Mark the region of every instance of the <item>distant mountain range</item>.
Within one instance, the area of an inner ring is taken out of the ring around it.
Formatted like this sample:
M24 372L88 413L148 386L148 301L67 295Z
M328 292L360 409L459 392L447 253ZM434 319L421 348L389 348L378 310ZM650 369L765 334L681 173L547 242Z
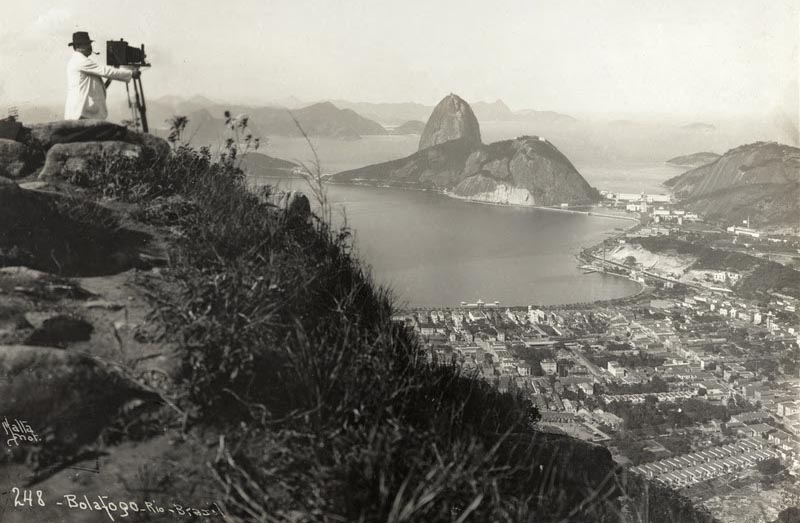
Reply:
M420 134L434 107L413 103L373 103L333 100L297 107L303 104L301 100L292 97L264 106L249 106L219 103L201 96L196 96L186 99L175 96L165 96L148 101L148 117L151 127L163 128L168 125L164 122L173 115L186 115L190 121L187 135L194 135L196 144L219 140L222 127L218 125L223 119L224 110L229 110L234 114L247 114L254 134L262 136L284 136L295 137L302 136L289 112L293 114L309 136L349 140L368 135L402 134ZM575 122L573 117L556 112L528 110L512 111L501 99L494 102L476 102L472 107L479 121L515 121L554 124L565 124ZM395 128L387 130L384 125Z
M427 121L435 107L416 103L378 103L352 102L344 100L330 100L339 107L351 109L366 117L386 125L398 125L411 120ZM528 109L513 111L500 99L493 102L486 102L480 101L469 104L480 122L499 121L522 121L544 123L570 123L578 121L571 116L551 111L540 111Z
M800 230L800 149L773 142L757 142L732 149L711 163L693 169L664 183L689 208L705 215L732 224L739 224L748 219L753 226L775 229Z
M533 206L572 205L588 205L600 198L598 192L588 184L571 163L556 147L543 138L527 136L486 145L482 144L478 119L468 103L451 93L435 107L422 133L418 152L407 157L338 173L329 178L335 182L438 190L453 197L484 202Z
M255 136L282 136L297 137L302 136L301 127L309 136L351 140L367 135L387 135L387 131L383 126L358 114L350 109L340 109L328 101L293 110L269 106L257 107L218 103L198 96L185 101L175 97L164 97L148 102L148 116L152 127L168 127L166 121L173 115L186 115L189 120L185 135L194 137L193 143L202 144L220 141L224 128L224 114L227 109L233 115L246 114L249 118L249 127Z
M405 103L380 103L354 102L343 100L329 100L338 107L352 110L370 119L386 125L399 125L411 120L426 121L432 112L433 107L411 102Z
M253 106L220 102L198 95L187 98L173 95L167 95L147 100L147 117L151 132L166 138L170 118L177 115L186 116L190 120L183 135L194 145L208 145L220 143L226 138L224 113L227 109L234 115L245 114L249 116L249 127L254 136L275 136L298 137L302 135L297 122L309 136L346 140L355 140L368 135L420 135L434 107L416 103L373 103L336 100L308 104L292 96L263 106ZM475 113L480 121L518 121L553 124L575 122L575 118L555 112L527 110L512 111L501 99L491 103L475 102ZM53 106L25 106L19 111L22 122L54 121L62 118L62 108ZM130 119L130 111L127 105L117 105L113 111L118 119Z
M478 102L471 104L472 108L476 115L479 121L523 121L543 123L572 123L577 121L574 117L564 114L551 111L539 111L528 109L516 111L512 111L503 101L498 99L494 102Z

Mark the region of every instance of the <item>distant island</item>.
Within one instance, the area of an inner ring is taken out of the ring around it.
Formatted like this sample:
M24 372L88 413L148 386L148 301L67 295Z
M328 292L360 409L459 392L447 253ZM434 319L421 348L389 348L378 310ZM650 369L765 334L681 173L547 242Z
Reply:
M247 172L254 172L264 176L274 176L279 177L291 173L300 168L297 163L256 152L249 152L242 158L241 168Z
M425 127L425 122L418 120L411 120L390 130L390 134L395 135L420 135Z
M715 125L702 122L695 122L682 126L681 129L695 132L699 132L708 133L717 130Z
M720 155L712 152L699 152L693 154L675 157L667 160L667 163L684 167L697 167L711 163L720 158Z

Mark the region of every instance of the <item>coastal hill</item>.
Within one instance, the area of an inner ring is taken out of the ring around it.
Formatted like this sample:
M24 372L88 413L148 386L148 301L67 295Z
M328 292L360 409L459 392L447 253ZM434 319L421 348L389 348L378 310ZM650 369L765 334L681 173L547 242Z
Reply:
M588 204L598 199L599 195L579 173L568 159L553 145L542 138L526 136L482 146L467 159L461 180L452 191L454 195L482 201L528 205L551 206L563 203L576 204Z
M297 164L290 161L266 155L266 154L255 152L249 152L242 157L241 167L244 171L257 173L262 176L273 176L278 177L286 175L301 167Z
M672 189L674 195L685 203L688 208L731 224L740 224L749 218L753 226L775 228L799 228L800 219L800 149L773 142L757 142L732 149L712 163L701 166L668 180L663 184Z
M394 186L442 191L453 197L485 202L537 206L568 205L586 205L595 201L600 197L565 156L551 143L540 137L525 136L488 145L480 144L480 129L474 114L468 104L452 93L441 101L427 123L418 152L404 158L333 174L329 180L336 182Z
M693 154L675 157L667 160L667 163L678 166L685 167L691 167L693 168L712 163L718 159L721 155L711 152L699 152Z
M294 116L308 135L334 137L355 138L365 135L383 135L387 134L386 130L379 124L360 115L349 109L340 109L330 102L322 102L293 111ZM274 112L266 109L251 112L251 117L270 134L279 134L289 136L296 136L300 134L291 117L287 120L285 111Z

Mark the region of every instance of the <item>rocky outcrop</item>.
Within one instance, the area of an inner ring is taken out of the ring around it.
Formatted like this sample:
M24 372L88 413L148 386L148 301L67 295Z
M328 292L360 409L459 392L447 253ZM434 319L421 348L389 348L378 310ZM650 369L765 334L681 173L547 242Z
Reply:
M154 158L164 158L170 154L171 150L169 143L164 139L149 133L133 131L128 129L124 137L121 141L140 146L144 153Z
M141 386L117 366L103 362L82 353L47 347L20 345L0 345L0 412L9 419L23 419L34 428L45 444L51 442L60 449L75 450L81 445L94 441L100 431L125 403L136 399L158 401L160 396Z
M150 264L141 258L152 238L144 233L125 228L111 211L97 204L57 194L26 190L14 185L0 185L0 267L24 265L30 268L68 276L78 275L82 276L112 274L135 267L146 268Z
M672 188L673 194L689 208L710 217L736 224L749 217L753 226L798 229L800 225L800 149L783 144L759 142L738 147L729 151L712 163L699 167L667 181L665 185Z
M534 198L527 189L513 187L503 183L499 183L492 179L481 175L476 175L463 180L452 192L448 192L449 195L457 198L480 202L510 205L534 205Z
M114 141L124 141L129 133L127 128L113 123L101 120L63 120L31 125L30 130L31 139L46 151L56 144L79 142Z
M25 341L25 345L34 345L52 347L64 348L70 343L89 340L94 329L92 325L84 319L61 314L55 314L43 319L38 325L34 325L35 329L28 337ZM26 320L30 321L28 313Z
M50 148L47 153L45 165L39 175L39 179L46 180L65 177L72 173L84 172L96 161L101 161L113 158L138 158L142 153L142 146L120 141L105 141L103 142L89 142L59 143Z
M311 209L308 197L299 191L292 191L272 190L263 196L265 201L269 204L284 212L287 219L294 219L307 220L311 215Z
M153 158L163 158L170 154L170 146L165 140L147 133L140 133L110 122L98 120L71 120L49 122L26 127L22 126L17 140L0 139L0 176L16 179L24 177L44 166L39 175L40 179L50 180L68 172L79 172L85 170L93 159L115 157L137 157L143 154Z
M437 104L426 124L420 139L419 150L424 149L453 140L463 140L468 146L477 147L482 143L478 121L468 103L456 95L451 93Z
M28 148L25 144L11 140L4 139L0 139L0 176L8 177L14 179L24 176L30 172L31 162L30 163Z

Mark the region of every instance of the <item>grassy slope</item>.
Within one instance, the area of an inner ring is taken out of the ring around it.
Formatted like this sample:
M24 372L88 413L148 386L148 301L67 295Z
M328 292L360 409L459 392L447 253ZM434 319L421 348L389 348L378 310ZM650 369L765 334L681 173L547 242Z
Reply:
M375 285L351 255L347 231L331 231L324 220L287 216L245 189L239 172L229 166L212 163L204 154L183 149L165 162L129 161L111 163L72 181L89 192L129 203L132 216L150 226L174 231L170 268L164 281L150 289L158 306L153 319L177 347L182 367L173 397L186 414L180 435L170 431L170 437L194 441L199 453L174 457L181 471L159 487L188 496L199 484L215 493L233 521L558 521L619 521L621 485L606 451L570 440L549 441L531 429L538 412L527 402L449 368L428 366L415 337L391 322L392 307L389 293ZM655 489L650 492L651 521L709 521L672 494ZM642 487L631 480L629 494Z

